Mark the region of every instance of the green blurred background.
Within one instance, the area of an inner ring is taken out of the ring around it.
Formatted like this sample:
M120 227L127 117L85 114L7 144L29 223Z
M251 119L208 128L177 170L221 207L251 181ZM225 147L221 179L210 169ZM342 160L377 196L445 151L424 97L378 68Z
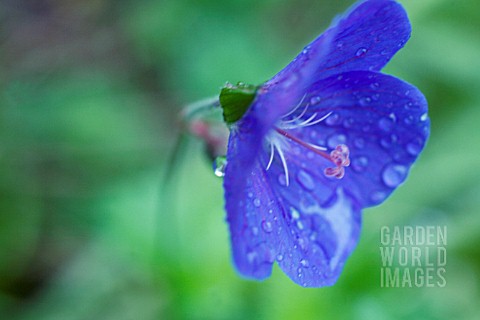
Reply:
M309 42L328 26L333 17L351 5L353 1L289 0L242 1L144 0L0 0L0 319L437 319L480 319L480 214L480 132L480 2L473 0L401 0L409 14L413 28L412 38L385 70L419 87L429 100L432 129L429 145L412 170L408 181L382 206L365 210L362 238L335 287L306 290L293 283L275 266L272 277L264 282L245 281L236 274L230 259L229 236L224 217L221 179L215 177L200 142L191 138L182 150L166 186L162 185L168 159L179 136L178 113L187 103L217 94L224 81L261 83L281 69ZM446 288L380 288L380 227L387 225L446 225L448 229Z

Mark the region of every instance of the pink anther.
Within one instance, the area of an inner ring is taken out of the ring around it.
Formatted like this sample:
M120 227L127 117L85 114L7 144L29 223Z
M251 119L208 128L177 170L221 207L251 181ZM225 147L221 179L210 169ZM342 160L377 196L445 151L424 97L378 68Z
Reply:
M349 153L349 149L345 144L341 144L336 146L336 148L330 152L330 158L332 162L337 166L333 168L331 167L324 169L324 174L328 177L334 177L338 179L343 178L345 172L344 167L350 166Z

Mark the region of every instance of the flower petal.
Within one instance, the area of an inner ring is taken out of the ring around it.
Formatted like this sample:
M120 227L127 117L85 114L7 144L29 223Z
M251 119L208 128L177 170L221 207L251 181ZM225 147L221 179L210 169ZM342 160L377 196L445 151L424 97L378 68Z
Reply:
M364 70L377 71L381 70L397 51L403 47L410 37L411 27L406 13L402 6L395 1L387 0L370 0L353 7L345 17L335 20L330 28L310 44L286 67L277 75L267 82L267 86L275 85L285 82L291 82L293 78L305 73L305 69L312 70L314 81L338 73L356 70Z
M239 139L239 135L231 135L230 140L224 183L225 197L225 204L230 231L233 256L234 263L239 273L246 277L260 280L269 277L276 254L270 235L265 230L269 231L278 230L277 222L273 221L273 216L270 211L278 212L279 208L274 194L269 190L264 171L257 165L252 168L248 165L249 169L245 169L241 162L237 161L241 155L236 148L237 143L231 140Z
M319 205L316 193L305 190L306 177L300 168L291 163L288 171L294 176L287 187L285 181L284 168L277 156L274 163L267 171L269 157L268 148L263 148L250 171L232 172L233 168L241 170L240 166L228 164L224 182L227 216L230 228L234 261L238 271L243 275L250 278L263 279L270 275L272 264L276 260L285 273L294 281L303 286L316 287L334 284L339 276L345 261L357 243L360 230L360 209L340 190L336 191L330 202L324 206ZM236 154L235 150L230 149L228 154ZM232 142L230 146L237 145ZM239 138L235 135L232 139Z
M382 203L394 189L404 181L411 166L423 148L428 138L430 124L427 113L427 103L424 96L417 88L394 77L374 72L364 71L353 71L334 76L317 82L310 88L305 100L309 103L308 110L302 118L307 118L316 113L320 116L331 113L325 120L314 125L290 130L290 134L307 143L323 146L331 150L341 143L348 146L351 163L349 167L345 167L345 175L342 179L328 178L323 174L323 170L330 165L327 160L318 156L314 157L312 152L307 152L307 157L300 157L286 153L286 161L296 162L298 166L304 166L314 179L323 185L321 203L327 201L333 190L341 186L348 195L355 199L362 208ZM294 142L290 142L296 148L300 147Z

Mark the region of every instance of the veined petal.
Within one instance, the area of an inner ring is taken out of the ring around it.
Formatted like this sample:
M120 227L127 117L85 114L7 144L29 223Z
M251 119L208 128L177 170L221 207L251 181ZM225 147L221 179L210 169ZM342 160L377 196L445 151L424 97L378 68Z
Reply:
M410 37L411 27L406 13L402 6L395 1L387 0L367 0L351 8L349 12L342 17L335 19L330 28L310 44L286 67L268 82L268 86L275 85L285 82L290 82L292 77L300 76L307 69L313 70L312 80L315 81L342 72L357 70L364 70L377 71L381 70L397 51L403 47Z
M294 162L306 169L313 178L324 186L322 201L327 201L329 194L326 190L334 190L340 187L362 207L372 206L383 202L394 189L404 181L411 166L424 147L429 134L429 119L427 113L427 102L421 92L413 86L394 77L374 72L364 71L353 71L334 76L316 82L309 90L305 100L316 102L309 105L305 118L314 113L329 115L325 120L314 125L290 130L291 135L307 143L327 147L330 151L340 144L348 145L351 164L345 168L345 176L341 179L334 179L324 176L323 171L328 165L328 161L305 150L299 151L299 155L306 154L311 157L302 157L286 152L286 162ZM302 147L290 142L297 149Z
M244 276L257 279L264 279L270 275L273 262L277 261L282 270L294 281L302 286L319 287L335 283L339 276L346 260L356 245L360 230L360 210L339 188L329 203L324 206L319 205L316 193L306 193L302 184L307 182L301 178L293 178L287 187L282 164L278 160L270 169L265 170L270 158L266 147L257 158L251 172L239 173L224 182L226 202L227 218L230 228L234 261L238 271ZM291 164L292 177L299 177L302 173L301 168Z

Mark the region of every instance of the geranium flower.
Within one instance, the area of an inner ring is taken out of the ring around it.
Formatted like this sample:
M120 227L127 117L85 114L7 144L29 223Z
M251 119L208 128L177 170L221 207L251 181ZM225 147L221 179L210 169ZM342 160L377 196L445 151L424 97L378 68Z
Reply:
M408 40L411 30L408 18L402 6L394 1L382 0L368 0L360 3L342 18L336 20L329 29L305 48L291 63L270 80L258 87L242 85L224 87L220 99L230 131L224 180L227 219L230 229L234 263L240 274L246 277L261 280L270 276L274 261L295 282L308 288L335 284L346 260L358 242L361 226L361 208L380 204L404 181L411 166L423 148L429 134L429 123L426 100L417 88L397 78L378 72Z

